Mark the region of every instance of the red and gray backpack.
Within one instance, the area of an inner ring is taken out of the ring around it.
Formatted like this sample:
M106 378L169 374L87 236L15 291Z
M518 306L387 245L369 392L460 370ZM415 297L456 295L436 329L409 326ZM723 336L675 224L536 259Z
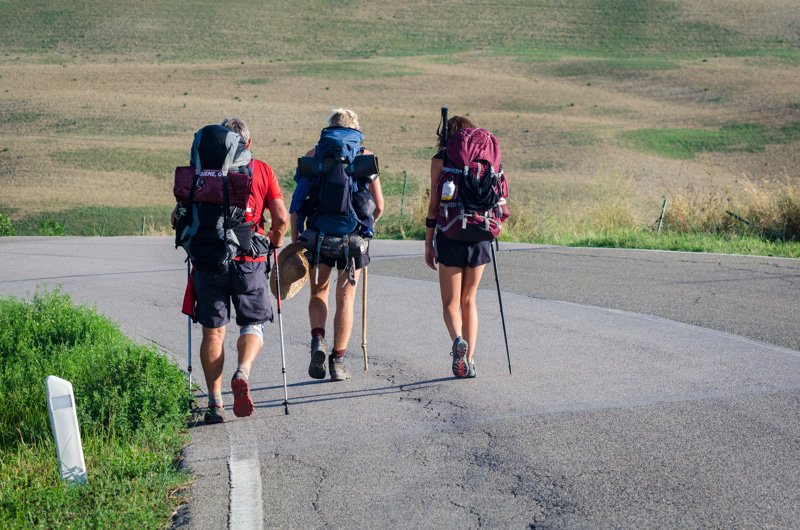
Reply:
M444 168L438 179L437 193L440 198L440 206L437 218L437 228L447 237L455 240L475 242L480 241L490 241L498 237L502 223L509 216L508 199L508 183L501 164L501 155L497 138L485 129L466 128L459 131L447 140Z
M259 257L268 251L268 243L265 237L256 231L254 223L245 219L252 185L252 158L241 135L220 125L209 125L196 132L191 152L191 166L176 167L173 192L178 203L175 228L176 234L175 245L183 247L193 264L197 268L217 269L225 266L237 256Z

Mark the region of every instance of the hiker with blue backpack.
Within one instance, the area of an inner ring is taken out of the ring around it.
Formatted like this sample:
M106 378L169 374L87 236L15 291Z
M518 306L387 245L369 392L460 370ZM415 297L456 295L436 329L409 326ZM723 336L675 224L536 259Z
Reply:
M499 234L501 222L508 217L507 197L508 187L500 162L500 153L496 138L488 130L476 128L468 118L461 116L447 117L447 108L442 108L442 131L438 138L438 151L431 161L431 182L429 206L426 221L425 263L434 270L438 270L444 320L452 342L452 372L456 378L473 378L477 376L474 358L478 328L477 291L486 264L491 262L493 253L492 242Z
M341 381L350 377L344 361L354 319L353 308L360 271L369 265L369 243L374 234L373 227L383 211L384 201L381 189L377 157L360 145L365 135L359 130L358 116L351 110L341 108L333 110L315 148L299 159L295 179L297 183L290 206L292 242L302 244L309 262L310 276L310 295L308 311L311 330L311 344L309 376L316 379L325 379L327 366L331 381ZM333 323L333 339L330 351L326 337L329 292L333 268L337 270L335 281L335 313Z
M269 295L267 255L275 248L282 246L289 218L275 173L266 163L253 158L249 150L251 143L249 128L241 119L230 117L218 125L208 125L196 133L191 152L191 166L176 168L174 192L178 203L172 215L172 224L176 231L176 246L183 246L193 267L186 293L193 299L183 310L203 326L200 357L208 392L208 406L204 418L206 424L223 423L222 378L224 363L224 341L233 303L240 332L237 342L238 365L231 381L234 414L238 417L251 416L254 407L249 391L249 372L263 344L263 323L274 320ZM271 227L264 226L269 219Z

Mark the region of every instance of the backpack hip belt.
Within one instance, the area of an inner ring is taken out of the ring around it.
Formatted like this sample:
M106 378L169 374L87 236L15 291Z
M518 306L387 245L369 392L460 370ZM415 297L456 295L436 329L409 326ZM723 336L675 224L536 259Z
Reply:
M351 234L343 236L333 236L311 229L307 229L299 236L298 241L307 252L311 254L311 261L317 262L320 255L336 259L344 257L348 259L358 257L366 253L368 249L368 240L356 234Z

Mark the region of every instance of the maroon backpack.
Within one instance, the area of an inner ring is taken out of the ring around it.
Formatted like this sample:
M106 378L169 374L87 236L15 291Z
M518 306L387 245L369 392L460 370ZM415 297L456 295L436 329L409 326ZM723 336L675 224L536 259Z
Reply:
M443 232L446 237L456 240L476 242L481 241L490 241L498 237L502 222L510 215L507 203L508 191L508 183L501 164L501 155L497 138L485 129L466 128L459 131L447 140L446 153L446 163L438 179L437 192L440 198L440 206L437 218L437 229Z

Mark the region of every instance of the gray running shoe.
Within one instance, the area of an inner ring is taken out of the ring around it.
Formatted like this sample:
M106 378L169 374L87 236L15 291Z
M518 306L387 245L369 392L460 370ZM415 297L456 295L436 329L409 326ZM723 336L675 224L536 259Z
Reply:
M475 378L477 375L477 373L475 365L473 362L469 362L468 365L468 371L466 377L469 378Z
M468 344L459 336L454 340L451 354L453 358L452 367L452 371L455 377L460 378L466 377L468 373L468 368L465 357L468 348Z
M311 342L311 359L308 371L310 377L317 379L324 379L326 375L325 363L327 354L327 344L323 338L313 338Z
M329 357L329 370L331 378L331 381L339 381L349 379L350 375L345 366L344 361L344 357L337 358Z
M204 424L216 424L224 422L224 409L222 405L212 405L207 408L204 417Z

